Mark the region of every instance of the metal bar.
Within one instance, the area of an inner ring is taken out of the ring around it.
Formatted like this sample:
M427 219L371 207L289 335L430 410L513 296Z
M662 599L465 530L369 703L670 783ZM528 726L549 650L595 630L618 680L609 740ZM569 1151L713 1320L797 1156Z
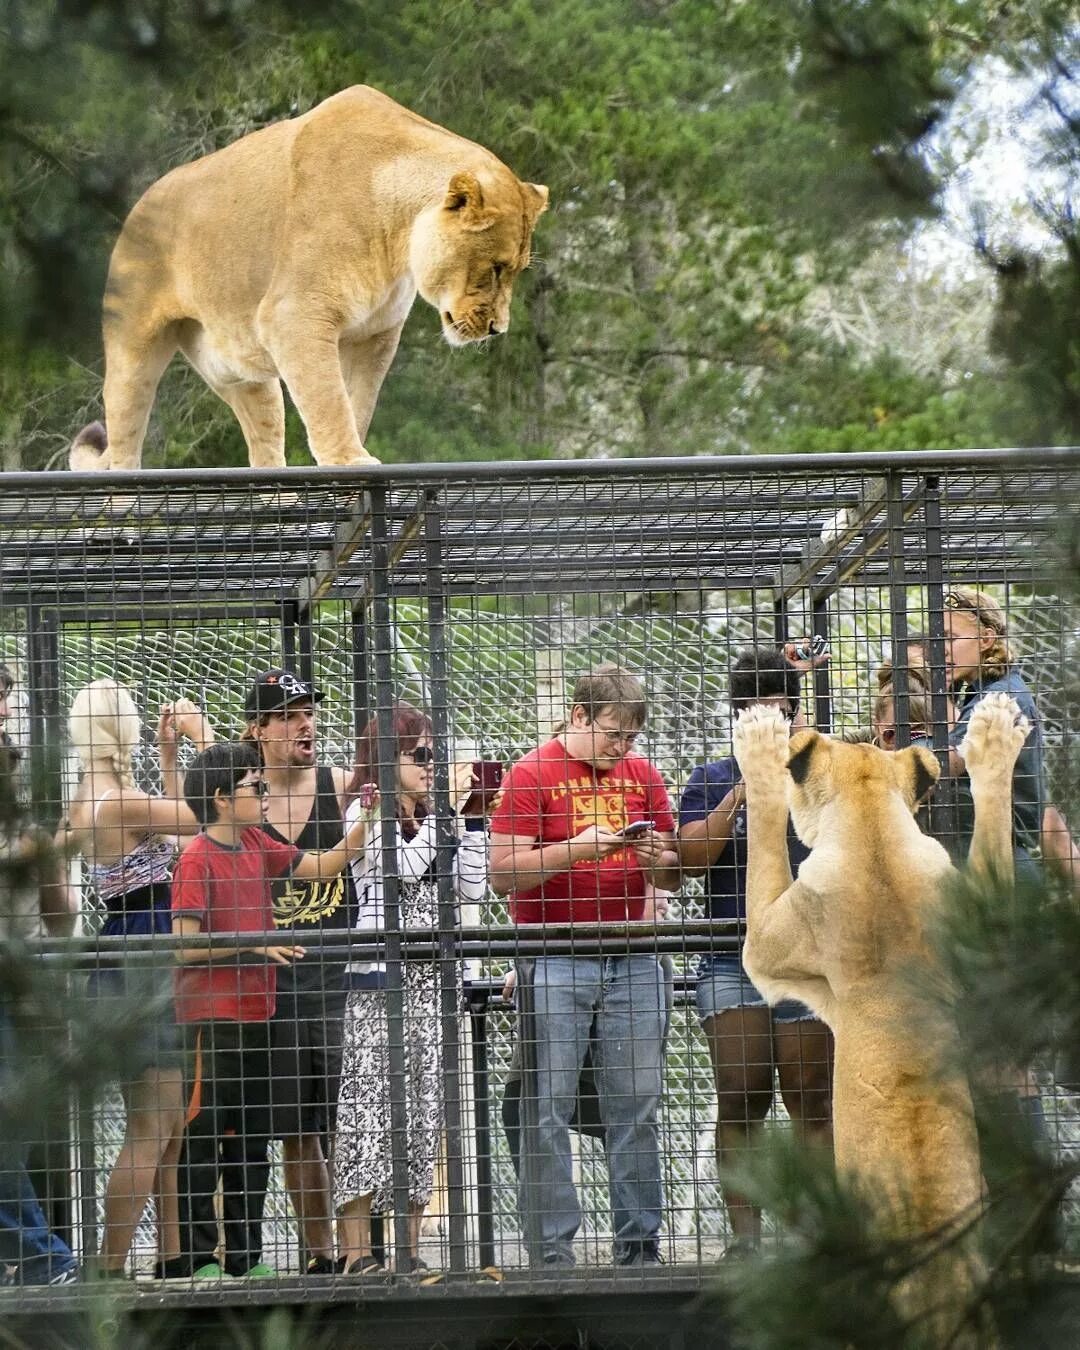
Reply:
M778 647L782 647L788 642L788 608L786 596L780 592L775 592L773 602L773 618L774 640Z
M481 1270L495 1265L494 1191L493 1186L490 1084L487 1033L489 992L472 988L469 993L469 1001L473 1087L473 1118L476 1143L476 1177L478 1256Z
M745 457L719 456L652 456L627 460L595 459L584 461L500 461L496 463L401 464L336 467L294 466L270 469L230 468L110 471L106 489L99 473L77 473L66 471L5 473L5 490L40 495L53 489L67 500L87 495L106 499L117 492L139 488L154 492L177 486L197 486L207 496L224 487L270 490L277 496L285 486L292 492L305 485L323 490L340 483L386 488L430 482L481 484L485 482L602 479L648 475L734 478L745 481L748 471ZM985 474L1003 466L1043 469L1080 462L1080 445L979 450L936 450L868 453L857 457L861 471L933 472L956 468ZM815 455L811 466L805 455L763 455L752 458L754 475L789 473L805 481L805 476L853 471L853 456L846 454Z
M296 614L296 633L298 641L298 672L301 678L310 683L314 681L313 638L312 610L306 606L298 606Z
M538 1100L534 985L535 959L521 959L516 962L517 978L516 988L517 1028L521 1074L519 1106L520 1137L519 1170L520 1210L527 1255L530 1266L539 1266L542 1261L542 1238L540 1226L542 1207L542 1197L536 1171L538 1124ZM552 954L549 948L544 948L544 954Z
M434 794L436 817L436 870L439 905L439 969L442 1077L444 1092L444 1136L448 1205L450 1271L463 1272L467 1265L467 1241L460 1058L459 985L456 934L460 918L455 891L453 861L457 843L452 819L454 806L450 799L448 634L442 586L441 525L437 492L426 493L423 536L428 600L428 636L430 667L430 712L436 750Z
M322 561L313 574L298 589L298 597L302 605L310 607L328 595L338 577L350 561L369 532L371 523L370 501L368 494L363 493L361 507L353 512L348 519L336 528L334 540L330 547L322 552Z
M297 662L297 623L299 606L293 598L282 603L281 610L281 637L282 659L283 664L286 668L295 669Z
M421 500L414 511L403 521L401 530L394 537L391 543L387 532L387 560L385 584L387 593L391 592L390 572L405 553L422 536L425 519L425 501ZM367 605L372 602L378 586L378 575L373 566L371 574L363 580L359 588L350 597L354 607ZM384 510L384 528L389 528Z
M387 1015L389 1044L392 1183L394 1202L394 1244L396 1261L404 1270L411 1249L405 1042L406 1024L397 841L398 828L396 813L398 747L392 724L395 700L393 680L392 621L387 583L391 564L384 489L373 489L370 495L372 548L373 648L378 735L378 785L382 802L381 826Z
M926 478L924 492L924 548L926 575L928 656L930 665L932 728L933 747L940 760L948 754L948 700L945 664L944 593L945 589L940 479L934 475Z
M352 668L352 701L354 733L358 736L371 716L371 696L368 651L368 632L365 610L360 606L351 608L350 625Z
M782 569L779 584L784 595L788 599L812 584L819 578L822 568L830 562L837 562L844 549L865 530L869 524L880 512L884 503L884 483L871 481L867 485L867 491L862 502L855 506L844 506L834 499L827 505L839 508L830 520L823 521L816 527L820 532L809 544L802 562L796 566Z
M907 516L902 477L897 472L887 475L887 498L890 626L892 643L894 720L896 731L895 748L900 749L910 745L910 715L907 658L907 612L906 579L903 568L904 542L904 528Z
M830 675L828 663L813 669L815 724L818 730L827 733L832 731L832 708ZM821 636L828 645L830 637L830 626L827 597L820 597L812 600L812 631L814 636Z

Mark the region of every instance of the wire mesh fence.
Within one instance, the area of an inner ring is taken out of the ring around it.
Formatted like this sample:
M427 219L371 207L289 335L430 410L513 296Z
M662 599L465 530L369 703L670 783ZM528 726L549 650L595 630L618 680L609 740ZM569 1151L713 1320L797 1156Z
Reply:
M1037 766L1015 792L1022 865L1070 865L1078 615L1063 587L1059 532L1076 495L1080 455L1050 451L855 459L626 462L352 472L9 476L0 510L0 656L12 680L2 707L20 809L7 857L37 831L58 839L64 863L4 918L9 966L27 941L35 953L4 1009L7 1114L22 1132L4 1157L5 1197L21 1235L3 1249L8 1279L23 1289L85 1266L101 1277L151 1279L178 1297L259 1297L259 1276L313 1278L351 1298L407 1281L418 1290L531 1286L552 1275L601 1288L613 1277L695 1286L738 1244L783 1243L783 1227L720 1185L718 1168L772 1129L828 1137L829 1035L805 1008L766 1009L740 971L745 816L730 755L733 712L761 698L818 730L895 749L920 738L944 760L965 705L996 680L1019 681L1039 714ZM1075 1086L1041 1064L1016 1067L1009 1090L1042 1108L1053 1148L1080 1148ZM43 1211L32 1221L22 1186L29 1177ZM960 807L934 827L963 830Z

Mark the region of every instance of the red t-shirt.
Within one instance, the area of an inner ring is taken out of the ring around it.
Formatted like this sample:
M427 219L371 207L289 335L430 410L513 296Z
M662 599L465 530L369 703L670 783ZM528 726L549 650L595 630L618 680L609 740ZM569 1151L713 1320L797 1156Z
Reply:
M540 844L566 841L592 825L616 831L633 821L652 819L658 832L674 833L675 825L668 795L661 774L645 757L632 751L607 771L570 757L560 740L553 739L516 762L506 776L491 821L491 835L528 836ZM621 849L599 860L579 860L569 870L549 877L539 889L510 892L510 913L516 923L589 923L641 919L647 882L633 849Z
M294 845L274 839L257 826L244 830L236 847L223 846L201 832L183 849L172 874L172 915L198 916L204 933L264 932L274 929L271 880L286 873L303 855ZM276 967L272 962L243 957L183 965L173 973L177 1022L184 1023L215 1020L243 1022L267 1021L274 1013L276 998Z

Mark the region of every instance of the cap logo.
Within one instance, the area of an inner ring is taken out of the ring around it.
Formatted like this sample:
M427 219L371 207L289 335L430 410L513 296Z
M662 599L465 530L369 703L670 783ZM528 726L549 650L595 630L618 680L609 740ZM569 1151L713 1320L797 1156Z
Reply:
M279 676L268 679L267 683L277 683L280 688L287 698L306 697L311 696L311 689L307 683L286 672Z

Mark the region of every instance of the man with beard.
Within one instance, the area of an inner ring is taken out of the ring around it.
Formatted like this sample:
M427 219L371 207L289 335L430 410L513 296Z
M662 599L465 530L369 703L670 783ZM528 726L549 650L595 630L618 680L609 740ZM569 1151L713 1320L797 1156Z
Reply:
M330 1177L324 1143L334 1132L341 1063L342 1030L346 996L343 986L346 952L322 955L310 947L305 961L278 971L277 1008L271 1023L273 1131L282 1140L285 1181L308 1255L307 1274L333 1274L335 1266ZM258 675L246 701L247 733L260 749L267 792L266 830L271 836L312 852L333 846L344 834L343 809L347 772L316 763L315 707L323 695L291 671L276 668ZM273 883L274 922L277 927L317 933L349 930L355 914L349 869L329 881L301 881L284 877Z

